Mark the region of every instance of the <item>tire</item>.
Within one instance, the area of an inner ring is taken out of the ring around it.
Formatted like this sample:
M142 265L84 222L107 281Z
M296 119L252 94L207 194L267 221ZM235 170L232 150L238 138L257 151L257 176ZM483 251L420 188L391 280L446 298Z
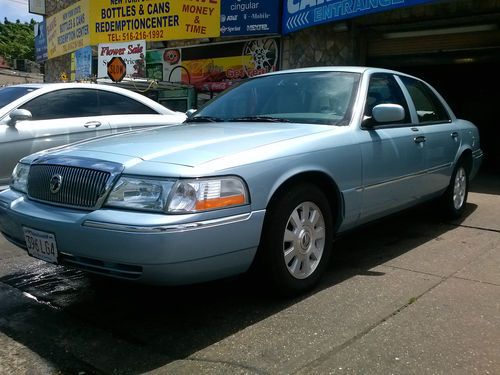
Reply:
M448 219L456 219L462 216L465 210L467 201L469 186L469 173L467 168L461 159L457 164L451 177L450 184L441 199L444 213Z
M330 257L333 239L333 224L331 208L325 194L315 185L303 183L287 190L282 196L269 207L263 230L263 234L259 251L259 270L279 293L285 295L292 295L302 293L310 289L317 283L324 272Z

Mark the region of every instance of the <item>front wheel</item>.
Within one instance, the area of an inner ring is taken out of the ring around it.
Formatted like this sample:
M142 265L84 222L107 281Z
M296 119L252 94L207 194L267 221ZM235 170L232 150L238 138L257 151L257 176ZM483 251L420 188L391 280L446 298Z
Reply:
M266 277L280 293L288 295L300 293L312 288L319 280L327 265L331 250L333 238L333 227L331 210L328 200L323 192L313 184L303 184L291 188L269 207L268 216L265 223L260 251L261 261L261 271L265 273Z
M445 213L448 217L453 219L458 218L464 213L468 196L469 182L468 170L461 160L457 165L452 175L449 186L442 198L442 203L444 207Z

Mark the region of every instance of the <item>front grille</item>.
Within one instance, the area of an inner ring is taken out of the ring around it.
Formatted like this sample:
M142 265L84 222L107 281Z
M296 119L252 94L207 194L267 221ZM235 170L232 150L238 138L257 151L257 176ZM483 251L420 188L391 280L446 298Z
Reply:
M110 176L109 172L86 168L70 166L45 164L41 165L35 164L31 166L28 178L28 196L33 199L68 206L87 209L95 209L99 199L105 191L106 183ZM51 179L57 175L61 177L60 189L56 192L51 192Z

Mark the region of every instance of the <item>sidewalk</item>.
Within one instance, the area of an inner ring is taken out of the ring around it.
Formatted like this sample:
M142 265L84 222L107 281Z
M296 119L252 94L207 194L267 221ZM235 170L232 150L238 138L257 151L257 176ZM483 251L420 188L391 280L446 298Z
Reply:
M279 300L264 293L252 284L237 280L184 288L159 289L110 286L102 291L92 289L86 275L53 268L29 257L0 239L0 373L75 374L123 373L184 374L446 374L500 374L500 194L470 193L467 216L462 222L442 223L432 216L432 207L415 210L365 228L337 241L335 259L319 287L309 295L293 300Z

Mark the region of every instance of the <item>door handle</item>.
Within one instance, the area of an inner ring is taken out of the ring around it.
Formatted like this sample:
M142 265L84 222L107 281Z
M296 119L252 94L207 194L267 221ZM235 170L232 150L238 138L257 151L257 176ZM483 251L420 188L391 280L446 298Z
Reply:
M456 140L457 139L459 135L458 132L452 132L451 135L452 138Z
M426 141L426 137L424 136L419 136L414 138L414 142L418 144L422 143Z
M101 126L102 125L101 122L97 121L90 121L92 122L88 122L84 124L84 127L89 128L97 128Z

